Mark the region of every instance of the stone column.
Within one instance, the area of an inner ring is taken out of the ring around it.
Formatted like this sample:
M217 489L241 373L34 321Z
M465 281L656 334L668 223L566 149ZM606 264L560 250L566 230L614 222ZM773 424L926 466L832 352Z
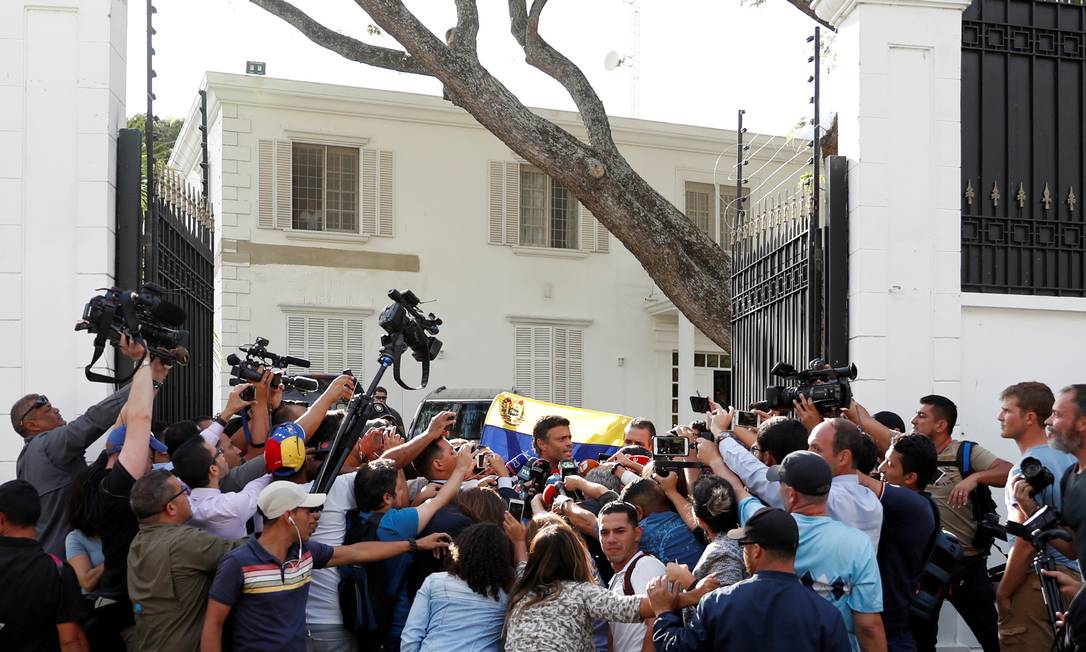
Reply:
M961 14L970 2L962 0L919 0L868 2L864 0L815 0L812 4L818 15L837 27L834 108L838 110L839 153L849 158L849 320L850 356L860 369L857 397L872 410L893 409L907 420L920 395L940 393L958 401L960 397L960 138Z

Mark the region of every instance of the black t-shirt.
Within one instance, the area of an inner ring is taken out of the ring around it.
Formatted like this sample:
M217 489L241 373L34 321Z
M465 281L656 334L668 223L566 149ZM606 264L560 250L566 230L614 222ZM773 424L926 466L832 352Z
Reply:
M86 615L88 610L73 569L67 564L48 555L36 540L0 536L0 650L17 650L29 652L53 652L59 648L56 625L78 621Z
M925 561L926 547L935 527L934 509L928 498L916 492L885 483L881 499L883 510L883 519L877 554L877 558L883 589L883 622L887 632L896 633L908 628L909 602L914 590L915 581Z
M1066 470L1061 480L1062 496L1062 519L1075 533L1075 542L1080 562L1086 559L1086 473L1077 473L1078 464L1071 464Z
M100 535L104 557L104 570L96 593L115 599L127 597L127 552L139 529L138 522L130 507L129 496L135 481L119 460L112 469L96 471L91 478L88 490L88 503L93 506L91 510L91 519Z

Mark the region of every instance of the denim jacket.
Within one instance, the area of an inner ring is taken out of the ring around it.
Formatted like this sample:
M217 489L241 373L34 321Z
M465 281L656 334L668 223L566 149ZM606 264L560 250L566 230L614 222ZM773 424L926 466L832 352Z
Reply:
M417 593L401 635L400 652L435 652L453 650L460 652L501 652L501 636L508 596L503 592L498 600L475 593L462 579L445 572L439 572L428 576Z

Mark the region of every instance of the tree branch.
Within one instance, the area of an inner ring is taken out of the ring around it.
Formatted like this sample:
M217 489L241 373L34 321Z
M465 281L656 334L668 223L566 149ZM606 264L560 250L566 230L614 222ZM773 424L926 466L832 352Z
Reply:
M530 12L526 12L526 0L508 0L512 33L525 52L526 62L544 72L557 81L569 92L577 107L588 134L590 143L603 154L612 155L617 151L612 136L609 122L604 105L579 67L544 40L539 33L539 20L548 0L534 0Z
M371 45L334 31L321 24L299 9L285 0L249 0L254 4L277 16L300 31L305 36L318 45L335 52L348 59L377 67L408 73L432 76L432 73L422 66L406 52L384 47Z
M475 56L477 51L477 37L479 29L479 19L476 0L455 0L457 15L457 24L451 46L454 50L468 52Z

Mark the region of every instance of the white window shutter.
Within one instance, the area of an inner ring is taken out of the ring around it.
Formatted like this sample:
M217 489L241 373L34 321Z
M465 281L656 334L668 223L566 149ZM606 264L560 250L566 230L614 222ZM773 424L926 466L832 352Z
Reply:
M321 317L308 316L307 321L307 327L306 331L307 341L307 347L312 369L318 372L327 372L327 368L325 360L326 346L326 320Z
M287 355L308 359L308 352L306 346L306 320L304 316L298 315L287 315Z
M487 240L489 244L498 245L505 245L504 231L505 197L505 166L504 162L490 161L488 165L488 184L489 188L488 219L488 235Z
M568 329L557 327L552 330L554 347L553 358L553 389L554 402L563 405L569 405L568 388Z
M275 224L278 229L291 229L292 223L292 143L288 141L275 141Z
M596 250L596 238L597 228L595 220L588 209L578 202L578 217L580 237L580 248L584 251L591 252Z
M577 329L568 329L567 336L567 386L566 390L568 405L581 408L583 401L583 330Z
M378 190L379 194L378 205L378 224L377 235L393 237L393 195L394 191L393 182L393 155L391 151L381 150L379 154L379 177Z
M505 204L504 208L505 228L505 245L519 245L520 227L520 164L515 162L506 162L505 167Z
M532 383L532 328L525 326L514 326L514 349L515 347L514 366L514 386L519 393L534 398Z
M605 226L595 218L593 216L592 221L596 228L596 244L595 251L599 253L609 253L609 233Z
M275 227L274 216L274 145L272 140L258 140L258 228L271 229Z
M553 328L549 327L532 327L532 372L533 398L545 401L553 401L552 353Z
M355 375L361 376L365 369L366 354L364 342L364 319L346 319L346 326L347 330L346 337L345 362L347 368L351 369ZM344 369L335 370L336 374Z
M360 152L362 156L361 169L361 195L362 233L371 235L378 234L378 217L377 213L378 197L377 193L378 183L378 151L373 149L364 149Z
M337 317L327 317L326 322L326 331L327 335L325 368L328 373L338 373L346 367L345 353L346 349L346 329L345 319Z

